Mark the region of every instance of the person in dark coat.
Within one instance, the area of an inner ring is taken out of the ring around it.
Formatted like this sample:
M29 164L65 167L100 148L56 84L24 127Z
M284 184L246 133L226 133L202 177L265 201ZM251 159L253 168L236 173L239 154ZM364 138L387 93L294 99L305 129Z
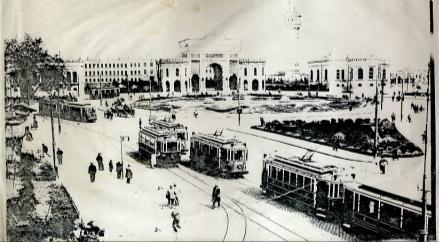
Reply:
M109 167L110 174L111 172L112 174L113 166L112 160L110 160L108 165Z
M103 159L100 152L99 154L98 152L98 156L96 158L96 162L97 160L99 170L102 170L100 171L104 170Z
M180 220L180 215L178 211L173 211L171 214L172 220L173 218L172 226L174 231L176 232L178 231L177 228L181 228L179 224Z
M56 154L57 156L58 161L60 165L62 164L63 156L63 151L58 147Z
M212 195L212 199L213 205L212 203L212 208L215 208L215 204L217 203L219 208L220 206L220 189L216 184L213 189Z
M384 159L384 158L381 158L380 162L379 160L379 166L381 173L381 174L385 174L385 171L387 163L388 163L387 160Z
M127 179L127 183L130 184L130 180L132 179L133 175L132 171L130 167L130 165L128 165L128 167L126 169L125 176Z
M120 161L116 163L116 167L117 179L121 179L122 177L123 167Z
M49 156L48 152L48 148L43 142L42 147L42 153L48 155Z
M91 182L93 183L95 181L95 177L97 170L95 165L91 162L88 169L88 174L89 172Z

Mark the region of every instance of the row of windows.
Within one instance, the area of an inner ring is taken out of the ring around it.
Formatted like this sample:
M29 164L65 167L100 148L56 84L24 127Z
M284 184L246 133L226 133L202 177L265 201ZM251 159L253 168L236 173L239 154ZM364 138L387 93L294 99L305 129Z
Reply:
M95 71L85 71L85 76L105 75L109 75L110 76L115 75L113 76L120 75L128 75L128 72L126 71L112 70L114 71ZM139 75L141 74L141 70L131 70L130 73L132 75ZM146 68L143 72L144 75L147 75L147 71ZM151 76L153 74L153 70L151 68L150 72Z
M362 83L358 83L357 85L358 87L362 87ZM375 85L372 83L369 84L371 88L372 87ZM340 84L335 85L338 87L340 86ZM346 85L342 84L341 85L343 87Z
M257 70L256 66L253 70L253 75L256 76L257 76ZM247 70L247 68L244 68L244 76L247 76L248 75ZM264 67L261 68L262 76L264 75Z
M179 68L176 68L175 71L175 76L180 76L180 72ZM170 69L166 68L166 77L169 77L169 70ZM185 68L185 72L184 75L187 76L187 68Z
M271 178L275 179L294 186L303 188L303 190L311 192L314 192L314 185L316 181L312 178L304 176L291 172L278 168L271 166L269 166L269 173Z
M115 81L119 82L123 80L126 80L126 78L100 78L102 79L96 78L85 78L85 82L88 83L99 83L100 81L100 80L105 83L109 83ZM135 82L143 80L145 80L145 79L134 77L129 78L130 81L135 81Z
M85 68L123 68L123 67L128 68L128 64L126 63L95 63L91 64L85 64ZM139 62L137 63L129 63L130 67L140 67L140 63ZM149 63L150 67L153 67L153 62L151 62ZM148 65L145 61L144 63L144 67L146 67Z
M338 68L336 71L336 79L340 80L345 80L345 70L343 69L339 70ZM358 80L363 80L364 77L363 70L362 68L358 68L357 75ZM371 67L369 69L369 79L373 79L374 75L374 69L375 68ZM316 80L319 81L320 79L320 70L317 70L316 73ZM314 80L314 72L312 69L310 72L310 79L311 81ZM326 68L324 71L324 80L327 80L328 76L328 73ZM383 69L381 78L385 79L386 77L386 69ZM351 73L351 79L352 77L352 71Z

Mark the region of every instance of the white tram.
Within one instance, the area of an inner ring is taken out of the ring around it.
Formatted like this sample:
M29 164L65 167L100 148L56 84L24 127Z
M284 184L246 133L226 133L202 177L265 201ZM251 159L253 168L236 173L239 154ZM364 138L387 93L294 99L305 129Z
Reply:
M187 127L181 124L164 120L154 120L150 122L150 125L156 128L171 130L175 132L176 132L177 136L182 142L182 153L185 154L189 149L189 147L188 142L189 144L188 132Z
M177 131L156 127L151 126L147 126L142 128L139 132L138 145L139 143L139 151L140 155L145 157L151 159L152 165L159 167L168 167L177 166L181 159L181 155L184 145L183 140L179 138Z
M191 168L209 175L219 175L225 177L241 177L248 172L246 168L246 164L248 159L248 152L246 144L234 138L230 139L227 139L220 135L214 134L204 134L200 133L198 134L192 133L190 151L190 164Z
M39 115L47 116L51 117L51 112L55 118L59 114L61 119L79 122L86 122L84 123L92 122L96 122L97 118L95 109L91 105L87 103L69 102L53 100L43 99L39 101Z
M288 157L276 154L263 161L262 179L261 186L265 193L293 205L298 208L307 211L312 211L318 216L323 218L337 216L343 200L343 185L340 179L338 167L311 160L312 155L306 158L306 153L304 157Z

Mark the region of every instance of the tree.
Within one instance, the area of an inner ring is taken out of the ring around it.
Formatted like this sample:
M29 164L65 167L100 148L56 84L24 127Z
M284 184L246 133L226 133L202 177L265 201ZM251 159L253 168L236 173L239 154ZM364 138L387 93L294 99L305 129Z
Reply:
M46 91L50 91L65 87L69 84L64 76L65 70L65 64L62 58L58 55L53 56L48 53L41 38L32 38L30 35L26 34L23 40L19 41L16 39L5 39L5 71L10 77L14 85L19 85L22 97L29 101L39 89Z

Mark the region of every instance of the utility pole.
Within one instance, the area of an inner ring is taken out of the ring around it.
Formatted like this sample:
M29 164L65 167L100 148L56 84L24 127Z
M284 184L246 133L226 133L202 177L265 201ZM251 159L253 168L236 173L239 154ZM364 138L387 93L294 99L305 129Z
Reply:
M381 111L383 110L384 94L384 90L385 76L386 64L384 60L382 71L381 69L382 73L381 84L381 100L380 107Z
M405 79L401 79L401 87L400 102L401 102L400 109L400 119L402 123L403 120L403 108L404 92L403 88L404 80Z
M52 141L52 145L53 167L55 172L56 178L58 175L58 170L56 165L56 161L55 144L54 126L53 109L53 104L54 104L51 99L50 103L51 109L51 127Z
M378 96L378 78L379 77L375 78L375 85L376 89L375 98L375 127L374 144L374 157L375 159L377 155L377 151L378 131ZM379 71L378 72L379 74Z
M123 166L123 142L126 137L127 141L129 141L129 136L125 136L121 135L120 138L120 152L121 158L122 168Z
M242 110L241 111L240 104L240 98L241 98L240 94L241 78L239 77L238 93L238 111L237 109L238 115L238 126L240 126L240 118Z
M151 118L152 112L151 108L152 102L152 92L151 94L152 90L151 92L152 84L152 78L150 75L150 81L149 85L150 83L149 90L149 108L150 120Z
M61 109L60 98L60 93L59 88L60 88L59 86L57 90L58 96L58 105L57 109L58 113L58 128L59 134L61 133L61 129L60 116ZM60 85L61 87L61 84Z
M429 101L429 86L430 84L428 80L428 83L426 99L427 104L426 105L426 117L424 139L425 137L424 144L424 162L423 167L422 200L422 227L419 232L420 237L419 240L422 241L427 241L428 233L428 225L427 219L428 221L427 210L427 203L426 198L427 194L426 187L426 178L427 180L426 171L427 160L428 131L428 123Z

